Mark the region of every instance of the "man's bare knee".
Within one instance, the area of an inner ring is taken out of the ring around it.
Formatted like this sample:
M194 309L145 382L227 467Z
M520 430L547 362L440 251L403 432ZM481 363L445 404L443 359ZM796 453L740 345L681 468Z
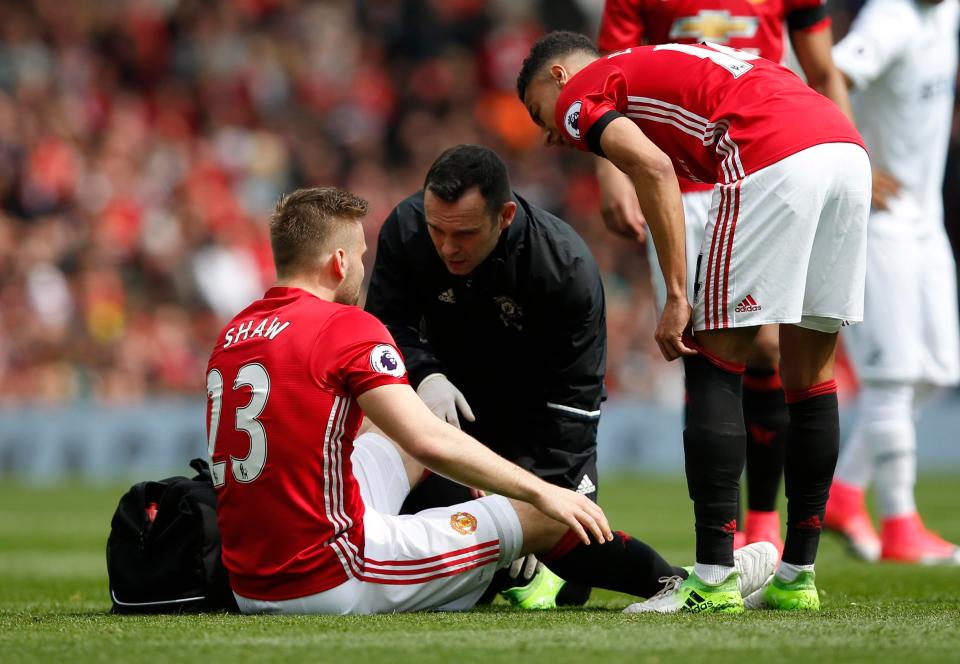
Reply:
M523 535L523 545L521 555L546 553L554 547L569 529L566 525L550 518L528 503L511 499L510 501L519 518Z
M783 386L786 391L798 391L831 380L834 376L834 363L838 333L822 332L785 324L780 326L781 364L781 373Z
M425 475L426 467L409 454L394 441L390 438L368 418L365 418L358 433L358 437L363 434L372 433L379 435L391 443L398 453L402 461L410 487L413 488L423 480Z
M706 330L695 333L695 341L707 352L723 360L740 364L745 363L752 344L760 328L755 326L743 328L731 328L716 330Z
M779 325L772 324L762 326L756 336L748 354L746 362L747 366L758 369L776 369L779 364L780 360Z

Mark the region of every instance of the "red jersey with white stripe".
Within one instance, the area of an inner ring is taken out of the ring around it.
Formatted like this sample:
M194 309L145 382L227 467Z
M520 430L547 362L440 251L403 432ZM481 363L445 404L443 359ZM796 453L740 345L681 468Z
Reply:
M407 383L404 362L388 330L375 318L359 308L325 301L299 289L276 287L238 314L221 332L209 362L207 375L209 455L218 497L218 518L222 540L222 556L235 592L250 599L281 600L321 592L343 583L362 557L364 508L350 461L353 441L363 416L355 398L379 385Z
M609 52L645 44L712 42L747 51L777 62L782 62L784 49L784 22L792 30L814 31L823 29L831 25L823 0L655 0L606 0L598 40L600 51Z
M784 22L793 31L815 32L831 26L824 0L769 0L758 2L754 0L606 0L598 38L598 46L602 52L612 52L643 44L696 43L707 41L740 49L779 63L784 59ZM691 182L682 177L680 181L682 192L708 190L710 186Z
M599 138L608 123L624 115L637 124L647 137L670 157L678 174L696 182L730 183L790 155L817 144L843 142L864 145L855 128L832 101L811 89L788 69L757 56L714 44L668 44L635 48L600 57L571 78L561 92L555 108L555 118L565 141L580 149L602 154Z

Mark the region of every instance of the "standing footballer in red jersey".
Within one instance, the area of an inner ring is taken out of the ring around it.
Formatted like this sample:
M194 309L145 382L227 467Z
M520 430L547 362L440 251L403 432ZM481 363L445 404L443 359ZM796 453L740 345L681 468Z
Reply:
M574 33L550 33L535 44L518 77L518 92L549 146L572 146L604 157L631 178L652 235L668 292L655 336L666 359L684 358L688 403L684 440L687 478L696 518L697 563L693 574L669 592L634 608L641 611L742 610L745 602L736 589L732 561L740 476L744 465L746 432L742 412L743 367L760 326L780 323L781 369L789 412L785 457L785 484L788 501L787 532L781 564L771 584L747 603L785 609L819 609L813 569L829 487L839 448L838 409L833 371L837 332L844 323L863 320L866 226L870 194L870 164L858 132L832 101L810 89L789 70L755 55L713 44L634 47L602 57L588 38ZM713 200L697 267L692 316L687 294L683 212L676 172L696 182L714 183Z
M209 454L217 494L223 556L240 609L246 613L373 613L436 609L467 609L481 596L495 571L532 552L565 579L646 597L661 591L663 576L687 575L638 541L610 530L602 510L586 496L549 484L509 462L432 413L409 386L403 359L388 331L376 318L356 307L363 275L365 201L332 187L300 190L280 200L269 229L279 283L229 322L216 342L207 372ZM424 466L464 484L500 494L407 516L396 516L411 487L424 476ZM776 553L769 544L737 551L745 592L758 587L772 574ZM365 414L381 429L357 436Z
M606 0L597 44L602 52L612 52L643 44L712 42L750 52L778 63L784 58L784 23L788 30L792 47L809 85L835 102L848 118L852 118L845 79L832 60L832 31L824 0ZM748 509L743 530L734 535L737 546L756 541L772 541L782 549L780 516L776 510L783 460L788 414L779 373L779 350L777 325L762 327L747 358L743 387L743 405L747 436L746 476ZM600 158L596 162L603 220L612 231L632 238L643 232L643 216L631 181L608 160ZM692 299L695 266L709 212L713 186L679 179L685 216L688 296ZM662 274L655 267L652 272L660 307L666 297ZM652 265L656 263L651 242L647 243Z

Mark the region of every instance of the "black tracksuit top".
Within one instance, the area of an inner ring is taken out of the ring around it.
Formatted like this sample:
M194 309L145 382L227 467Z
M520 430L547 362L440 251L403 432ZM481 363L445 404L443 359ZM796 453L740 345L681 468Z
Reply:
M585 464L595 464L597 427L604 388L606 333L604 294L598 267L585 243L567 223L513 195L518 207L513 223L503 232L493 253L467 277L449 274L428 234L421 191L405 199L392 211L381 230L365 308L385 323L402 351L414 389L427 375L441 371L464 394L478 420L472 424L459 417L463 429L497 452L555 484L576 489Z

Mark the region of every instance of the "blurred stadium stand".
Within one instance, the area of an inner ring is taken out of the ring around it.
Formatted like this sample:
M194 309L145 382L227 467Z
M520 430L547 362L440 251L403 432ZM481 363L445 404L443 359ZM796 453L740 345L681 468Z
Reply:
M372 257L379 225L395 203L419 187L428 166L444 147L465 142L489 144L508 160L516 191L575 225L594 251L605 277L609 328L608 385L612 399L603 417L604 459L608 464L677 469L680 447L661 448L676 437L681 386L677 367L661 360L652 339L654 313L644 250L606 234L598 217L598 194L588 157L544 151L513 89L516 70L529 45L544 29L573 28L593 34L603 0L397 0L309 2L305 0L25 0L0 3L0 473L98 473L119 467L148 468L203 452L203 374L210 347L223 321L261 293L273 277L265 219L279 194L301 185L338 184L370 199L367 233ZM954 395L925 422L921 448L930 463L954 458L952 446L927 443L960 429L960 403ZM946 192L949 231L960 237L960 128L954 135ZM854 7L837 6L837 32L842 32Z

